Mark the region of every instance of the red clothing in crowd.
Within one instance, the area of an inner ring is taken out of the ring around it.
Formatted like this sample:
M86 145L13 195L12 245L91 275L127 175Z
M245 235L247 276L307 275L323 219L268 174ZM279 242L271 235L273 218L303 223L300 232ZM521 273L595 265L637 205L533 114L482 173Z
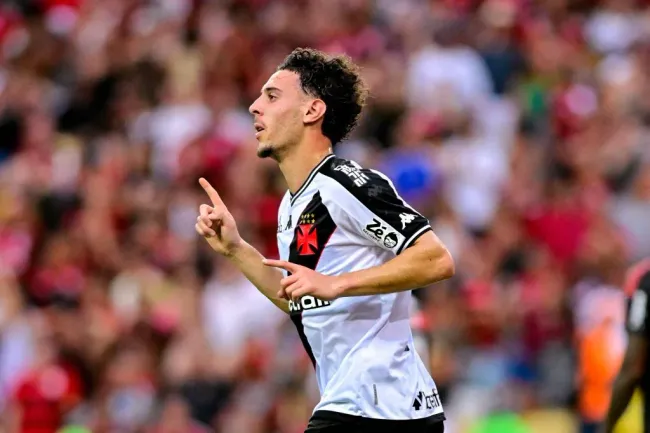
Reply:
M55 364L30 372L18 383L14 396L14 404L18 407L20 414L19 433L55 433L62 424L65 413L81 399L82 391L82 382L78 374L70 367Z

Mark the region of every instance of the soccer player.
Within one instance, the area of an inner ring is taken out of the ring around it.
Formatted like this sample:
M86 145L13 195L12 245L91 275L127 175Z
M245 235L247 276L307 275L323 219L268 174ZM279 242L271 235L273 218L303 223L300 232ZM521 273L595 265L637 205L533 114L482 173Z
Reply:
M250 106L258 143L257 156L273 158L279 165L289 188L280 205L277 235L281 260L268 260L240 237L235 222L217 193L204 178L199 180L213 204L200 206L196 229L216 251L229 258L264 295L290 315L315 368L321 399L315 408L306 431L310 433L362 433L366 432L443 433L444 414L435 384L415 350L409 319L410 290L451 277L454 273L454 263L448 251L432 231L428 221L401 199L390 180L380 173L334 155L333 146L345 138L356 125L365 100L365 88L355 65L345 56L331 57L313 49L295 49L283 62L265 84L258 99Z
M629 297L626 325L628 336L628 345L622 365L614 384L610 405L602 431L606 433L612 433L617 422L625 411L635 390L640 387L644 396L644 414L643 418L644 426L643 432L650 432L650 372L648 368L648 343L650 336L650 278L650 258L640 262L631 268L626 278L624 290Z

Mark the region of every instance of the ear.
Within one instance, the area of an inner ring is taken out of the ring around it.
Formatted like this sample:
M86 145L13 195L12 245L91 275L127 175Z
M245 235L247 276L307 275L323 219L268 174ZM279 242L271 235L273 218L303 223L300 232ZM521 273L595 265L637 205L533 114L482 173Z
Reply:
M307 124L312 124L317 122L323 118L325 114L327 108L325 103L320 99L310 99L306 106L306 110L303 116L303 122Z

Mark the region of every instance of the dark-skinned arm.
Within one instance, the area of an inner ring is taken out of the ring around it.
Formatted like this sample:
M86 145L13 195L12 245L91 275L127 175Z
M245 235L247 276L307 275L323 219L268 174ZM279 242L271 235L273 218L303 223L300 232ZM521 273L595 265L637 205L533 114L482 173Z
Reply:
M641 335L631 334L622 366L614 383L610 406L606 418L604 428L604 433L612 433L616 424L627 408L632 397L643 376L645 368L647 356L647 339Z
M631 269L626 278L625 289L628 293L633 293L628 303L627 310L626 326L628 334L628 345L621 368L614 382L610 404L604 424L601 432L612 433L616 424L627 408L636 388L639 386L647 368L648 332L650 328L650 301L650 268L647 263L642 266L636 266Z

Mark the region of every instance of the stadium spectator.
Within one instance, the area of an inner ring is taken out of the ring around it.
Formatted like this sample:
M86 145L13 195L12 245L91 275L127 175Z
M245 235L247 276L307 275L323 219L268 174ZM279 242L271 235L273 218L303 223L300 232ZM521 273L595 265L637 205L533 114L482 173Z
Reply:
M311 365L294 328L265 303L244 280L212 255L194 231L195 210L205 198L196 181L202 175L217 189L235 217L242 235L267 256L276 256L277 207L285 186L272 163L256 158L254 131L247 109L273 68L297 46L349 53L360 66L372 93L356 133L334 151L387 174L430 222L456 259L457 274L450 282L415 292L413 310L420 349L444 393L447 432L463 433L496 417L492 413L516 413L517 425L532 419L546 431L563 432L569 418L575 425L600 418L609 392L597 389L592 405L583 381L616 363L617 347L605 366L592 355L594 336L605 331L613 343L625 324L616 310L626 266L649 255L650 11L648 1L391 0L109 0L6 0L0 3L0 426L11 433L32 433L30 410L38 410L47 420L40 431L78 431L139 433L214 430L218 432L293 433L303 430L318 394ZM43 376L59 385L42 387ZM604 302L614 310L589 307Z

